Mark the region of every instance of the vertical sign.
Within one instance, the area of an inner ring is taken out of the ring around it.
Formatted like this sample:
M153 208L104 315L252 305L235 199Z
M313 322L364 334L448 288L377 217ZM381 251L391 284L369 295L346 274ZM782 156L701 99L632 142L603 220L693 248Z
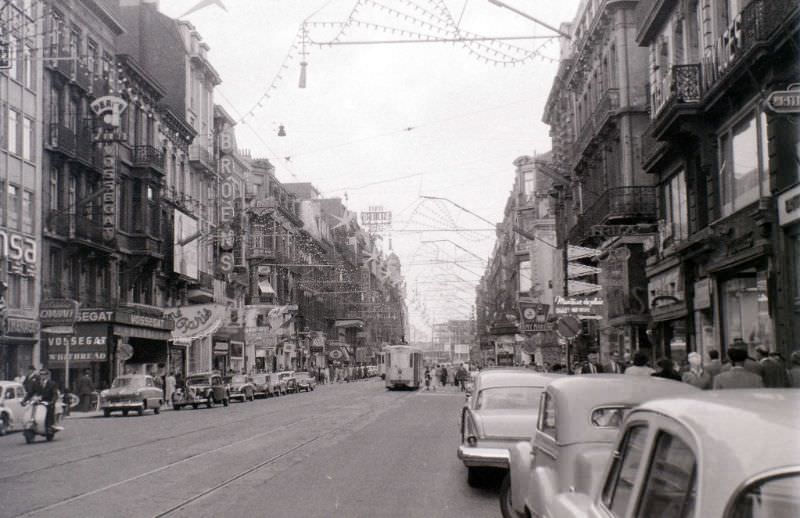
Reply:
M116 160L114 143L106 142L102 144L102 184L104 191L102 198L102 233L104 241L109 242L114 242L116 231Z
M219 135L219 149L221 154L220 163L220 170L221 182L219 188L219 235L218 243L220 250L219 271L224 274L232 273L235 261L233 251L235 244L235 234L233 225L235 220L235 203L239 190L234 173L235 169L235 162L232 155L235 151L235 141L232 127L226 125Z

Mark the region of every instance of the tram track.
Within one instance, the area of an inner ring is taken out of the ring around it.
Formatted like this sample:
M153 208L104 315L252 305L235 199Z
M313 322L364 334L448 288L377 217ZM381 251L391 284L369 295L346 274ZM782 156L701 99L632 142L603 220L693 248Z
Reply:
M93 489L72 495L53 503L27 510L17 517L38 516L70 504L158 474L187 463L272 434L295 426L302 422L326 417L311 414L270 429L226 444L213 449L194 453L126 479ZM157 518L171 515L189 506L193 503L269 466L325 437L334 435L352 427L354 422L363 422L363 418L389 408L389 406L371 407L367 410L347 419L347 421L333 428L326 429L299 443L287 448L268 458L237 472L218 483L204 489L153 515ZM96 458L142 446L138 444L99 453L30 471L35 472L59 468L65 465ZM227 421L222 424L204 428L205 430L218 428L225 425L249 420L253 417L232 421ZM412 392L394 400L398 404L416 393ZM187 435L185 433L156 439L162 441ZM266 414L259 414L258 418L263 418ZM152 440L143 444L153 444Z

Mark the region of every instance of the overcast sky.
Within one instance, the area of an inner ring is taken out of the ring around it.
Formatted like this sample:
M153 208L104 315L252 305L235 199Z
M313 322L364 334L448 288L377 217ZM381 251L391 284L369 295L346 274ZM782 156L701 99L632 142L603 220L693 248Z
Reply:
M239 146L274 162L281 182L312 182L326 197L343 197L350 210L359 212L377 204L394 213L393 249L401 259L407 284L408 302L416 323L468 317L478 281L496 238L488 224L448 203L421 199L420 195L446 197L489 221L499 222L514 179L513 161L519 156L549 151L548 127L541 123L542 111L557 67L558 39L504 40L526 51L539 48L536 56L511 65L494 64L473 55L484 49L473 43L364 44L320 46L307 45L307 88L299 89L300 59L299 32L303 22L352 22L338 38L339 43L414 39L418 33L452 37L430 26L447 27L447 12L463 33L496 37L552 35L551 31L483 0L224 0L226 11L213 4L187 16L211 48L209 58L224 80L216 90L215 101L236 117L245 117L236 130ZM580 0L506 0L509 4L553 26L572 19ZM201 0L161 0L159 9L171 16L180 16ZM307 25L309 42L335 39L340 26ZM517 59L529 54L488 42L492 50L484 54L495 60ZM277 137L278 125L284 125L287 137ZM443 232L456 227L472 231ZM429 265L434 261L453 261L449 264ZM382 248L388 250L388 232Z

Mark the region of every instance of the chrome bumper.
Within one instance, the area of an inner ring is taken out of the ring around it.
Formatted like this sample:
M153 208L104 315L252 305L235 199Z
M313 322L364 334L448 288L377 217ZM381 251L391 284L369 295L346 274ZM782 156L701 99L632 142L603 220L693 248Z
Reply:
M458 456L465 466L472 467L483 467L508 468L510 460L510 454L507 448L489 448L473 447L462 445L458 449Z
M136 408L143 407L143 403L140 401L131 401L127 402L105 402L101 403L100 408L103 409L108 408L112 409L125 408Z

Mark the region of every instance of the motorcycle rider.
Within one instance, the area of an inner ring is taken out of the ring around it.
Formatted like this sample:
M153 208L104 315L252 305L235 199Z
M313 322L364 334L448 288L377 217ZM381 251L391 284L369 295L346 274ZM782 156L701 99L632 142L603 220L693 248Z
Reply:
M22 402L24 406L34 396L39 396L42 402L47 402L47 410L45 424L45 430L49 430L52 427L57 430L62 428L54 426L55 406L59 398L59 392L57 384L50 378L50 371L44 368L39 371L39 382L34 385L32 390L27 392Z

